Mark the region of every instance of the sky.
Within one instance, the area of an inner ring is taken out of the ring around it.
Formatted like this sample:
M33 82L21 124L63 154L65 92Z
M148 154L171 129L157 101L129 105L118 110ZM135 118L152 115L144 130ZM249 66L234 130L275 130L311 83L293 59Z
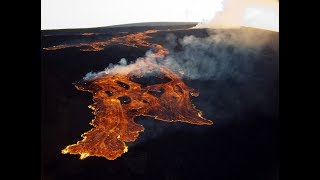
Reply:
M60 29L81 28L100 27L114 25L134 23L149 22L219 22L214 17L221 12L223 12L222 17L220 14L220 20L226 24L231 24L241 19L241 25L279 31L279 5L277 0L115 0L41 0L41 29Z
M54 0L41 0L41 29L54 29L77 28L96 27L121 24L144 22L199 22L208 20L213 17L215 12L222 10L222 0L115 0Z

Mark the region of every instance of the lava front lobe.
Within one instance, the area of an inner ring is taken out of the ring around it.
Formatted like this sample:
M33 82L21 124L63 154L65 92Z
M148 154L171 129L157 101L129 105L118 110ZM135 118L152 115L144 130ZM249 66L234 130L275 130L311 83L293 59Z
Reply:
M134 122L134 118L141 115L153 117L158 120L173 122L185 122L200 125L206 124L211 125L212 121L206 119L201 116L201 112L197 110L190 100L190 96L193 90L186 86L178 75L174 74L166 68L155 64L150 64L154 69L158 69L171 81L165 81L159 84L144 85L131 81L133 74L122 75L120 74L103 76L93 81L76 83L77 90L92 92L94 104L88 106L94 111L95 119L90 123L95 127L81 137L85 138L76 144L67 147L62 153L81 154L81 158L88 156L101 156L106 158L112 160L120 156L128 150L125 142L131 142L135 141L140 132L144 131L143 126ZM143 74L139 76L143 79Z

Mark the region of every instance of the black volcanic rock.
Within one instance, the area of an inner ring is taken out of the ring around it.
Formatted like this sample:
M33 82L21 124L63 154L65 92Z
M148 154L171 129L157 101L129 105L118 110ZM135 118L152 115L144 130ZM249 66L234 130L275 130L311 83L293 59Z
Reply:
M90 122L94 117L87 105L92 104L92 97L90 93L81 92L76 89L73 83L78 82L89 72L96 72L104 70L111 63L116 64L122 58L126 58L130 63L145 55L148 48L136 48L118 44L107 46L104 50L95 52L87 52L81 51L77 48L69 48L53 51L41 50L42 83L41 154L41 179L77 180L88 179L208 179L222 180L237 179L237 180L278 179L279 171L279 138L280 124L278 116L279 60L279 50L273 44L269 43L260 51L250 56L251 60L247 65L243 64L247 71L253 72L250 77L237 74L237 68L225 68L237 75L224 77L220 79L184 79L185 83L201 92L198 97L192 98L192 102L202 111L203 116L214 121L214 126L200 126L183 123L172 123L154 120L148 117L139 117L134 120L146 129L140 135L136 142L129 144L129 151L119 158L113 161L98 157L89 157L84 160L79 160L79 156L61 154L61 150L66 146L81 139L80 135L92 128ZM188 29L196 24L172 24L159 26L145 24L132 27L128 25L124 26L83 29L42 31L41 40L42 48L62 44L99 41L129 33L154 29L166 30L152 34L150 42L167 45L166 38L168 34L172 34L177 38L175 52L181 52L185 50L178 40L187 35L203 38L208 37L210 33L205 29ZM145 86L165 82L170 80L147 75L142 78L135 77L131 80ZM278 37L279 33L248 28L248 31L256 31ZM130 97L120 97L122 103L132 103ZM149 92L161 97L161 89L154 89ZM82 33L98 33L91 36L83 36ZM233 58L237 62L247 62L243 59ZM121 87L131 88L123 84L118 83ZM227 52L234 53L234 49L230 48ZM112 92L105 93L112 96Z

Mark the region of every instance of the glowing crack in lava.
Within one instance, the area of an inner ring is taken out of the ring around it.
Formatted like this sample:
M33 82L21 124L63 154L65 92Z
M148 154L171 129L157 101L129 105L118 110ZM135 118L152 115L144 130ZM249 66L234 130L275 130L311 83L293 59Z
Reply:
M142 46L148 46L156 51L147 57L138 59L136 63L123 67L124 71L119 72L112 69L108 72L99 75L92 79L75 83L75 87L81 91L87 91L93 94L93 104L88 106L92 109L95 117L90 124L95 127L83 134L83 140L77 142L77 144L70 145L63 149L61 153L80 154L80 160L90 156L98 156L113 160L119 157L128 150L125 142L134 142L140 134L138 133L144 131L143 126L134 122L134 118L141 115L145 116L154 117L155 119L170 122L184 122L199 125L212 125L212 121L202 117L202 113L191 103L190 96L199 96L198 92L186 86L179 75L174 73L164 66L158 63L154 63L153 59L163 57L168 54L168 50L158 44L153 44L145 41L147 33L151 33L156 31L148 31L140 33L132 34L118 38L113 38L112 42L120 42L127 45L129 44L135 47ZM111 41L99 42L104 46ZM93 47L93 51L98 50ZM93 44L86 44L90 46Z

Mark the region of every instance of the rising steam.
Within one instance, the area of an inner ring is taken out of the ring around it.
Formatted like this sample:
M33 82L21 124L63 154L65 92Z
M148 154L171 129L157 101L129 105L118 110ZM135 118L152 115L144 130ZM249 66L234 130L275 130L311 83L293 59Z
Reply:
M279 44L278 33L267 31L261 31L249 28L243 28L239 30L212 30L209 32L210 36L205 38L201 38L193 36L186 36L183 38L178 40L182 50L171 54L166 58L165 65L175 71L182 73L185 78L189 79L212 80L219 80L231 78L236 79L245 79L254 77L258 73L256 68L254 66L258 63L263 63L263 61L257 63L257 59L267 59L272 57L276 57L275 54L278 54L278 48ZM272 60L275 64L278 60ZM170 50L171 53L174 50Z
M240 28L241 26L245 26L258 28L276 31L279 31L279 4L278 0L225 0L223 3L223 7L224 7L222 11L218 12L214 15L213 19L208 22L203 22L198 24L195 28Z
M146 52L145 57L138 58L135 62L128 63L128 62L125 58L119 59L121 60L117 63L119 64L114 64L110 63L103 71L99 72L91 72L87 73L83 79L86 80L93 80L101 76L106 75L111 75L118 74L125 75L130 73L137 69L146 70L148 67L149 63L157 63L156 60L158 58L153 58L151 51L151 50ZM146 63L145 59L148 59L148 63Z

